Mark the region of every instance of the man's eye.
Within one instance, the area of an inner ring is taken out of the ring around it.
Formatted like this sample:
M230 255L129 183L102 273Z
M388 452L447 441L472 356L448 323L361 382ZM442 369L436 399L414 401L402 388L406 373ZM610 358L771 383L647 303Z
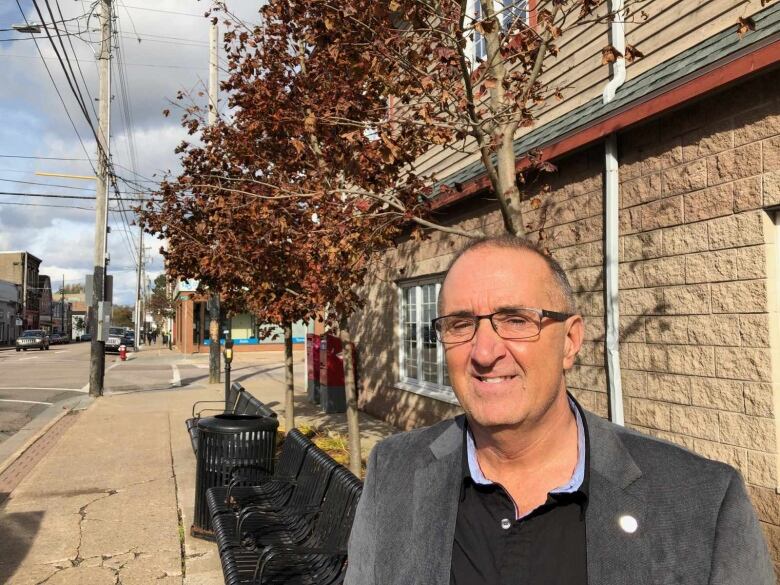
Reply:
M524 316L520 315L507 315L501 317L500 322L503 324L513 327L522 327L528 324L529 322L528 318Z
M454 330L461 330L470 328L473 324L472 320L464 319L459 320L450 322L450 328Z

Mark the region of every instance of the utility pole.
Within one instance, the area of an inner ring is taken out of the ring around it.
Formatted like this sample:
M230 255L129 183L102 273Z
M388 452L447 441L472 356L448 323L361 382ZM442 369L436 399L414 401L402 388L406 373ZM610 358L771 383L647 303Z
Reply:
M96 191L96 215L92 306L93 318L90 324L90 332L92 336L89 394L94 397L102 396L105 368L105 341L98 341L98 321L102 316L103 301L105 301L105 277L107 238L107 225L108 207L107 198L108 182L110 98L110 80L111 6L111 0L100 0L100 15L101 43L98 61L99 85L99 124L97 152L98 164Z
M142 268L144 260L143 259L144 252L143 241L143 229L142 225L140 229L139 250L139 257L137 271L137 290L135 308L135 326L134 330L135 336L135 349L138 350L140 346L141 338L141 327L140 325L142 316L141 297Z
M218 293L211 292L208 301L208 310L210 318L209 336L211 342L209 348L209 383L220 383L220 301ZM216 22L212 21L210 30L209 77L209 106L208 117L209 125L213 125L217 121L218 108L218 65L217 61L218 41L218 30Z

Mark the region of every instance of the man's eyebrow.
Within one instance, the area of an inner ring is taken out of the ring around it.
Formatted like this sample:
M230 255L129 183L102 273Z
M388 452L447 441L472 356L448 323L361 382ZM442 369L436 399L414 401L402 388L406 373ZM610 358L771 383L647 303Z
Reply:
M510 305L506 306L501 306L496 308L494 312L511 312L525 309L530 308L526 305Z
M469 317L473 317L475 313L465 310L460 310L441 315L442 316L448 316Z

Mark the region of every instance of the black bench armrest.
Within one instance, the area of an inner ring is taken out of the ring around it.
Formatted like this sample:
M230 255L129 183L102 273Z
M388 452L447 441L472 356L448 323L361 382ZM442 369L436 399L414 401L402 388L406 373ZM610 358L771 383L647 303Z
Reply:
M196 407L201 404L216 404L218 403L223 405L223 409L203 409L203 411L211 411L222 410L223 412L227 412L233 410L226 408L225 400L204 400L200 401L197 401L193 404L192 409L192 418L199 418L200 411L196 415Z
M299 567L304 568L312 564L313 559L310 557L346 557L347 552L345 549L341 549L326 547L311 547L280 545L271 545L265 548L258 559L252 579L252 584L262 584L265 570L274 562L282 562L289 567Z

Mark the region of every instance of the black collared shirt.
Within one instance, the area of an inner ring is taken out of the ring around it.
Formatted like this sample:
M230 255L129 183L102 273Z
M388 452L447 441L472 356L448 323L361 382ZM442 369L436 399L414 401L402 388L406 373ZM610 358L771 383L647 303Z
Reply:
M453 544L450 585L587 585L585 514L589 476L588 434L585 426L585 473L583 482L577 491L569 493L551 493L544 504L517 521L514 502L500 484L483 485L473 482L469 472L464 436L463 463L464 475Z

